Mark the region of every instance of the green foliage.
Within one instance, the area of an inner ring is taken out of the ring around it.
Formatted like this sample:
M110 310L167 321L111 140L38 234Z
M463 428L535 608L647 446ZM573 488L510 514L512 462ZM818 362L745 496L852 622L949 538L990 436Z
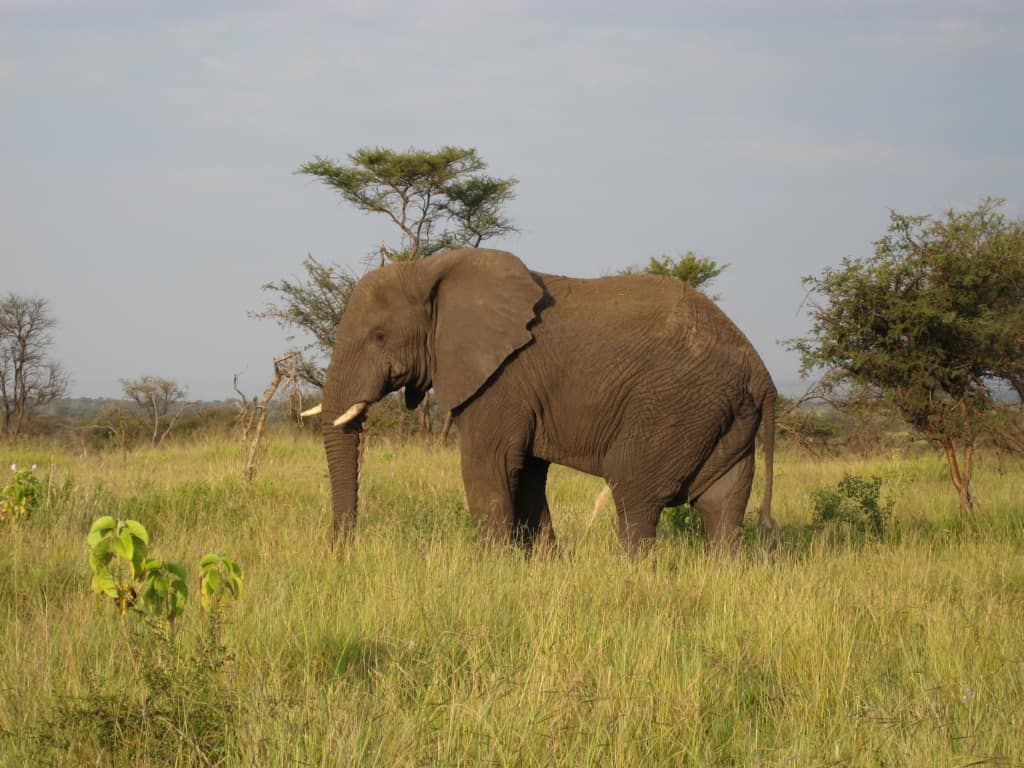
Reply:
M17 470L16 464L12 464L11 469L13 476L8 483L0 488L0 524L7 522L14 523L26 520L39 511L43 503L44 494L41 483L34 475L35 465L30 469Z
M341 194L342 198L362 211L383 214L399 227L401 239L398 249L383 247L382 254L393 261L415 260L446 248L464 245L478 246L482 241L517 231L509 218L502 213L502 206L514 197L515 178L501 179L482 174L487 165L473 149L446 146L435 152L413 149L401 153L392 149L364 147L349 155L350 166L319 156L301 166L297 172L314 176Z
M625 274L631 274L641 272L680 280L703 292L707 290L718 276L728 268L729 264L720 264L712 259L699 257L695 252L689 251L678 257L673 257L666 255L659 257L651 257L648 263L642 270L634 266L628 267L621 272ZM717 295L710 298L718 299Z
M238 599L241 595L243 580L241 569L228 557L218 554L207 554L200 560L200 592L201 602L204 609L215 612L223 609L229 599Z
M962 401L974 409L984 409L991 400L991 381L1000 380L1024 392L1024 222L1008 222L997 211L998 201L986 201L978 209L962 213L950 211L942 221L891 213L889 233L876 243L875 255L867 259L843 259L842 269L826 269L820 277L804 277L804 284L828 300L827 306L812 307L812 336L791 343L802 355L804 368L841 369L853 382L881 389L895 403L906 420L925 435L968 429L959 405Z
M702 519L696 509L689 504L672 507L664 509L659 520L659 527L669 531L676 535L693 539L702 540L704 536L704 528Z
M108 515L95 519L86 537L94 593L112 598L122 619L119 644L110 649L118 676L108 681L91 678L87 696L61 701L41 740L62 751L75 750L82 762L96 763L95 754L123 756L135 764L144 758L156 764L208 765L222 762L227 751L227 732L238 710L222 683L221 672L232 658L221 640L223 610L229 600L239 598L243 579L240 567L225 555L209 554L200 560L200 595L207 619L196 639L197 651L185 654L174 628L188 601L187 572L183 566L147 557L151 537L145 527L136 520L118 520ZM141 620L129 625L124 620L131 613ZM136 606L141 591L141 608Z
M979 435L989 430L988 420L999 404L992 387L1002 385L1024 395L1024 221L1009 221L997 211L1002 201L988 199L972 211L948 211L943 218L891 214L888 234L876 243L874 256L864 259L844 259L841 266L803 279L810 290L827 299L825 304L811 304L811 335L790 341L789 346L801 353L803 370L823 369L832 392L870 392L885 400L919 435L944 448L963 507L970 507L971 455Z
M122 618L136 606L140 593L144 610L154 617L162 618L171 624L181 615L188 597L186 570L180 565L148 557L149 534L142 524L134 520L117 520L109 515L98 518L91 526L86 541L89 551L88 562L93 574L91 587L94 593L110 597L115 603Z
M896 500L890 498L883 503L880 499L882 480L878 475L865 478L850 474L845 474L835 488L819 488L812 491L812 503L815 523L823 525L846 523L859 532L867 532L875 536L881 536L885 533Z

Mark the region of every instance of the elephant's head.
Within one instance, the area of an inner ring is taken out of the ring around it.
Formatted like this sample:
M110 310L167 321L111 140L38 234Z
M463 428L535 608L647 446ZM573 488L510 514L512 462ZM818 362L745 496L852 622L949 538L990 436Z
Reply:
M350 531L355 523L358 488L358 459L360 434L365 407L404 386L406 407L415 408L432 386L439 406L454 410L472 398L510 355L533 340L528 326L535 318L535 308L544 292L519 259L503 251L464 249L444 253L415 262L393 264L368 273L354 288L340 322L323 392L322 419L332 490L334 537Z

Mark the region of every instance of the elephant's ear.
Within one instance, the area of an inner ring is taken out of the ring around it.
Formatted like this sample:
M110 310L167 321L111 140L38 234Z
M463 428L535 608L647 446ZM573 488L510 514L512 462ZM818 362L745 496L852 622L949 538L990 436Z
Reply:
M474 395L498 369L508 357L531 341L533 337L527 326L536 318L535 307L545 293L520 260L510 253L494 250L462 249L430 257L417 264L428 292L433 298L434 328L431 377L438 403L443 408L452 409L461 405Z

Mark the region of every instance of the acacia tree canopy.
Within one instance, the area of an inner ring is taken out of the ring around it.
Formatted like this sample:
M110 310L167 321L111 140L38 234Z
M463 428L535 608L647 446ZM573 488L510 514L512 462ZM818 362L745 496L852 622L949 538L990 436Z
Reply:
M383 214L397 226L401 234L397 247L383 246L384 255L391 260L415 260L447 248L462 246L479 246L482 241L518 231L501 209L514 195L513 188L518 182L513 178L502 179L484 175L486 164L474 149L446 146L435 152L413 149L401 152L385 148L362 148L348 156L349 165L319 156L301 166L297 172L316 177L339 193L343 199L365 212Z
M888 233L875 244L874 256L862 259L845 258L839 268L827 268L821 275L805 277L803 283L825 302L809 304L812 326L809 336L789 341L789 347L801 353L803 371L824 370L833 389L844 383L872 390L918 433L944 450L963 512L974 510L971 480L972 459L978 439L991 431L999 418L1015 418L1020 412L1005 407L995 393L1000 386L1024 395L1024 222L1008 220L1000 211L1001 199L985 199L974 210L948 211L940 217L909 216L891 212Z

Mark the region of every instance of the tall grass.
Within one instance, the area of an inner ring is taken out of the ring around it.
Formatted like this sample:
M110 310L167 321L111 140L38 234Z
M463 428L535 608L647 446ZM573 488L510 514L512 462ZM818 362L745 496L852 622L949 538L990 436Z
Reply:
M1024 471L986 456L976 478L984 517L965 523L938 458L893 455L866 460L822 460L784 453L778 462L776 517L781 526L779 547L768 555L751 540L738 556L716 556L690 537L664 531L650 557L632 562L618 551L611 506L592 513L601 482L567 470L553 470L549 490L560 553L527 559L515 551L479 548L464 508L456 451L373 441L366 450L360 525L353 545L337 557L327 547L329 489L321 447L312 441L277 436L254 484L241 480L240 451L228 442L212 441L128 455L78 457L44 447L23 446L2 461L38 462L49 486L47 507L27 524L0 533L0 766L69 765L155 765L166 744L132 754L91 754L86 744L55 744L54 714L63 700L87 695L91 679L119 689L111 653L118 621L89 594L83 539L91 519L104 513L137 518L149 527L159 551L193 563L204 551L227 551L246 571L246 591L223 631L233 657L226 684L239 713L229 726L226 764L244 766L597 765L1015 765L1024 760ZM877 540L812 526L811 490L836 483L844 473L881 476L896 502L889 533ZM204 756L182 744L177 763L204 766Z

